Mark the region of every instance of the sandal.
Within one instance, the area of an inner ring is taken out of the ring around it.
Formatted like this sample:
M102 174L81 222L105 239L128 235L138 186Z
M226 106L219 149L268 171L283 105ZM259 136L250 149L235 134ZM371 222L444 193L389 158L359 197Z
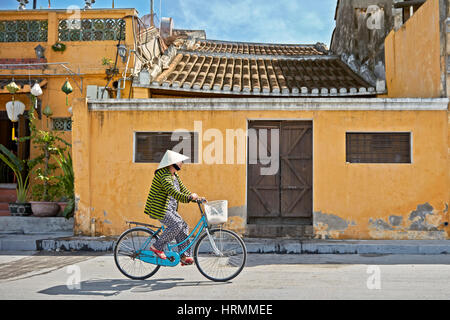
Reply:
M182 266L191 265L194 263L194 259L191 257L185 257L180 260Z
M164 252L156 249L157 248L150 247L150 249L153 253L157 254L155 255L161 259L166 260L167 258Z

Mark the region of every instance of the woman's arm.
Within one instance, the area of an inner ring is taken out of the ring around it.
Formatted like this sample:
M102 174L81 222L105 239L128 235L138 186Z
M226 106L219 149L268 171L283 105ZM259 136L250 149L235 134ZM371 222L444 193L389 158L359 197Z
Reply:
M172 182L172 178L169 174L168 176L162 177L161 182L162 187L166 192L177 200L183 202L183 203L187 203L191 200L190 197L190 193L184 193L177 190L174 186ZM181 183L180 185L180 191L181 189Z

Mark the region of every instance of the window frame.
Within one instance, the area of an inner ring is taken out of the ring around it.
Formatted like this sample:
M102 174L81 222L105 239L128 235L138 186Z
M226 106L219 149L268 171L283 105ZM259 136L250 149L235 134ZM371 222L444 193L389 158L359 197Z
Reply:
M198 149L199 141L198 137L196 140L195 135L199 136L198 135L199 133L195 131L191 131L185 130L187 131L134 131L133 134L133 158L132 160L134 164L157 164L161 161L156 162L142 161L136 161L137 149L137 138L138 134L142 133L147 134L152 134L152 133L156 134L161 133L159 134L187 133L191 134L191 138L194 137L193 144L194 142L194 147L191 151L193 154L189 156L189 160L187 160L192 162L185 162L188 164L199 164L199 151ZM197 148L195 148L195 143L197 143ZM197 154L195 154L195 149L197 149ZM177 142L178 143L181 141Z
M407 164L413 164L413 135L412 131L346 131L345 134L345 162L348 164L373 164L398 164L402 165ZM409 143L409 162L353 162L349 161L348 157L348 153L347 149L348 145L348 134L403 134L408 135Z

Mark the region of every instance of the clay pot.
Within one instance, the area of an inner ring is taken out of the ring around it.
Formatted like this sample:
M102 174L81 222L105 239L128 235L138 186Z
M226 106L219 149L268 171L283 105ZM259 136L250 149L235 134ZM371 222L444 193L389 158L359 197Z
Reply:
M34 216L39 217L52 217L56 216L59 212L60 211L60 207L58 203L56 202L35 202L31 201L31 208Z
M32 214L31 204L29 203L17 203L13 202L15 203L9 203L9 208L11 216L28 216Z

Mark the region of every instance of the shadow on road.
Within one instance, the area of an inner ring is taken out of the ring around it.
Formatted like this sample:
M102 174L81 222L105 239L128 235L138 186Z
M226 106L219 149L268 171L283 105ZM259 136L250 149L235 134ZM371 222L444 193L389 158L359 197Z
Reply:
M49 295L75 295L100 296L109 297L117 295L124 291L128 291L136 293L141 293L172 289L176 287L190 287L225 285L232 282L219 283L208 281L193 281L187 282L182 278L168 278L166 279L145 280L137 281L126 279L122 279L106 280L102 279L96 280L89 280L80 282L78 287L66 285L60 285L52 287L39 291L38 293Z

